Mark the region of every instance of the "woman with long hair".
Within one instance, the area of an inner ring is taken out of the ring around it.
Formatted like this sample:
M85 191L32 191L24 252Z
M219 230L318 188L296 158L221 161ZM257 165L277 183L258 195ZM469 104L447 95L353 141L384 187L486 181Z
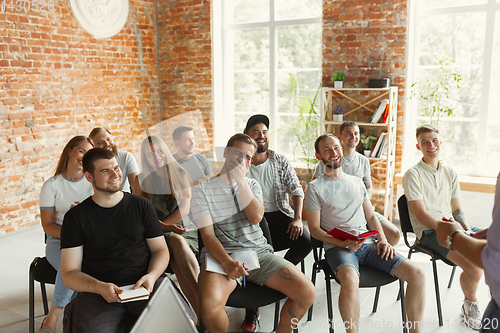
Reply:
M56 278L54 293L48 315L44 320L38 333L53 333L59 316L62 310L71 300L76 292L65 287L62 278L60 271L60 261L61 257L60 244L60 235L61 227L65 213L71 208L93 194L93 189L91 184L85 178L82 163L82 158L87 151L93 148L93 144L92 140L84 136L75 136L65 146L58 162L54 176L47 180L42 187L40 198L40 209L42 226L46 235L46 257L49 262L58 272Z
M199 265L195 255L198 251L197 229L187 231L183 226L190 209L191 189L191 180L188 173L182 168L172 155L163 140L155 136L149 136L141 144L141 160L142 172L135 179L133 183L133 194L141 195L149 199L154 205L171 254L170 263L182 290L198 316L199 308L197 278L199 274Z

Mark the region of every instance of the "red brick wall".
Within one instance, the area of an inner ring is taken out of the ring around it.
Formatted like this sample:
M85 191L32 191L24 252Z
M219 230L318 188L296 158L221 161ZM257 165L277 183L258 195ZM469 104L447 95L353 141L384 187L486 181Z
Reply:
M368 88L368 79L390 77L393 86L397 86L399 90L398 107L398 127L396 143L396 168L398 173L401 168L402 146L402 135L405 100L407 36L407 24L408 0L339 0L335 1L323 0L323 81L327 86L331 84L330 77L336 70L342 70L346 75L345 87L360 88ZM383 170L378 171L383 177Z
M193 113L192 122L186 123L187 126L194 126L197 139L197 146L200 151L212 150L213 144L213 120L212 107L213 103L212 84L212 50L211 27L211 0L178 0L174 2L166 0L158 0L158 25L160 70L161 90L160 94L161 106L161 119L165 120L192 111L200 111L203 119L197 120L198 113ZM201 135L205 129L208 135ZM177 124L176 120L172 120L172 124Z
M128 140L144 129L144 124L150 125L158 121L158 87L154 0L140 1L131 0L128 22L120 33L108 39L95 39L80 28L65 1L55 1L55 10L47 12L0 10L0 234L38 223L40 223L38 201L41 186L45 180L52 176L58 159L63 147L72 136L80 134L87 135L94 126L105 126L112 131L119 147L131 150L132 143Z

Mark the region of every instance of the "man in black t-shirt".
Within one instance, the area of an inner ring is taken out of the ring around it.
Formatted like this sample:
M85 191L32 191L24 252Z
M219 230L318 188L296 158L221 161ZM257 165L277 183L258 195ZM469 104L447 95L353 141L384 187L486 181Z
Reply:
M161 282L169 260L169 253L153 205L146 199L120 191L122 174L114 154L107 149L96 148L87 152L83 158L83 167L87 180L93 184L94 194L65 214L61 235L61 273L66 286L78 292L78 296L65 308L64 323L64 332L128 332L147 305L147 301L136 301L128 303L119 303L118 295L124 291L119 287L127 285L143 286L151 293Z

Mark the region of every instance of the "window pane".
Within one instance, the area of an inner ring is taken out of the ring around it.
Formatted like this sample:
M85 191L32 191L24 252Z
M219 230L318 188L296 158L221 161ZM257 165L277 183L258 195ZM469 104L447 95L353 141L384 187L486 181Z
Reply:
M304 96L313 99L321 81L321 72L319 69L315 71L297 72L280 71L277 75L278 93L278 113L295 113L299 111L293 107L294 103L292 99L293 95L290 85L290 75L292 75L296 82L299 90L298 92L299 96ZM319 106L319 95L318 98L317 96Z
M486 13L472 13L423 17L421 20L420 61L420 65L437 65L438 61L436 56L442 54L446 51L449 57L455 60L459 66L467 66L473 64L481 64L483 59L486 18Z
M322 15L322 0L275 0L275 12L276 20L293 19L299 18L318 17Z
M225 8L228 13L227 17L229 20L228 24L235 23L241 23L258 22L269 21L270 14L270 0L254 0L250 1L246 0L226 0L224 3Z
M234 32L234 70L251 69L269 70L269 29L248 29L246 30L238 30Z
M474 5L483 4L487 3L488 0L417 0L422 2L423 9L424 8L444 7L457 6Z
M500 95L498 92L498 87L500 87L500 23L499 19L500 11L496 11L496 16L497 18L495 26L493 49L493 59L491 75L491 80L489 96L488 120L487 133L486 150L487 157L486 160L486 170L490 176L496 176L500 168L500 141L498 138L500 131L500 110L498 106L500 103Z
M313 24L309 25L305 25L283 27L278 29L278 68L308 68L319 67L321 64L322 48L321 24Z
M467 121L454 121L453 118L448 118L449 120L443 120L439 126L441 136L442 134L443 142L440 157L447 165L452 166L455 171L459 174L471 174L471 169L475 168L475 162L477 159L477 147L479 128L477 120Z
M243 72L234 74L234 94L235 112L258 113L269 113L269 103L270 99L269 90L269 72Z

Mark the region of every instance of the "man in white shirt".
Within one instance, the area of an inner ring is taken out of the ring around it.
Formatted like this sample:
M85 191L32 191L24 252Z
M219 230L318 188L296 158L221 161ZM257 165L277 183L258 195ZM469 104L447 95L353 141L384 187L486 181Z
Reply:
M439 221L445 218L453 218L461 224L463 229L469 233L480 230L476 228L472 228L466 223L464 214L461 208L459 195L460 189L457 175L453 169L439 161L440 148L442 142L437 128L431 125L422 125L416 129L417 147L423 154L422 160L406 172L403 178L403 185L408 204L410 218L415 234L421 244L434 250L463 269L460 278L460 284L465 297L462 309L463 323L474 329L479 330L481 325L481 315L477 303L476 292L479 281L483 273L481 269L472 264L460 254L440 245L437 240L435 231Z
M341 143L343 152L343 163L342 168L344 173L358 177L362 180L370 196L372 188L370 162L368 158L356 151L356 148L360 140L360 133L358 125L353 122L345 122L340 125L338 137ZM382 215L375 211L375 215L380 222L389 243L393 246L398 244L400 237L400 233L397 227ZM324 163L320 161L317 166L313 179L318 178L325 173L325 167Z

